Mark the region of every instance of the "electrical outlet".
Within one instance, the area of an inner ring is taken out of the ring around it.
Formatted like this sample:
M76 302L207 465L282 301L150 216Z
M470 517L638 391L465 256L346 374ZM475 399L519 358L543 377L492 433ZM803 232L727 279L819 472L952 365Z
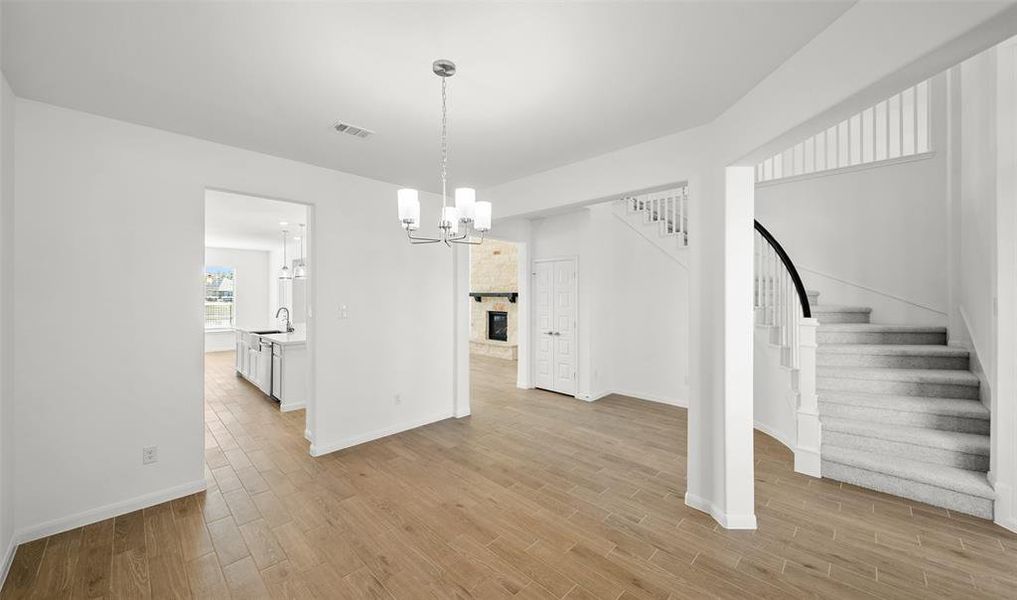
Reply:
M394 401L396 405L400 405L401 403L401 394L398 393L394 395Z
M349 314L348 309L346 305L341 305L339 308L339 320L345 320L349 318Z
M142 459L144 465L152 464L158 461L158 446L152 446L143 448Z

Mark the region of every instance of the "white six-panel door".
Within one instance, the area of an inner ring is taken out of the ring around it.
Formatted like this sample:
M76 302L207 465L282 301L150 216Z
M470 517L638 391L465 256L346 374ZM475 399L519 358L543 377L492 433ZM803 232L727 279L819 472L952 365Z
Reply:
M577 310L576 263L574 259L535 261L534 308L535 312L534 325L535 354L534 361L536 387L571 395L576 394L576 367L577 363L576 328Z

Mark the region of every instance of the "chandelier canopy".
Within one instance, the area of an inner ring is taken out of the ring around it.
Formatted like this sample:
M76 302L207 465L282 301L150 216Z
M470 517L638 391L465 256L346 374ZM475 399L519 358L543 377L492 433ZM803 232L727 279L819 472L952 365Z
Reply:
M464 187L455 189L453 206L448 205L447 184L447 79L456 73L456 66L452 61L440 59L433 62L432 70L441 80L442 108L441 133L441 162L442 206L437 223L439 232L437 237L418 236L413 233L420 228L420 209L419 194L416 189L405 188L397 191L398 214L400 223L406 232L411 244L425 244L442 242L450 247L454 244L479 244L483 242L484 234L491 229L492 207L490 202L476 200L476 189Z

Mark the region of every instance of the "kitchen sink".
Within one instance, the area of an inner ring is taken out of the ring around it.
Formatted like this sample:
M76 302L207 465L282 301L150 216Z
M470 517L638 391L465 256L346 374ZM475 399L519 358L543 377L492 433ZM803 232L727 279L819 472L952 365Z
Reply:
M285 333L279 330L264 330L262 331L253 331L250 333L260 335L276 334Z

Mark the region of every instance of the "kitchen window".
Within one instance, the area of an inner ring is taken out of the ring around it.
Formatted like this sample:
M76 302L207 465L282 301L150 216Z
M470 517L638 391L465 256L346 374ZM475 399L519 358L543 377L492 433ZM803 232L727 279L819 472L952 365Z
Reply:
M235 326L236 311L235 306L235 268L226 266L205 266L205 299L204 322L206 330L230 329Z

